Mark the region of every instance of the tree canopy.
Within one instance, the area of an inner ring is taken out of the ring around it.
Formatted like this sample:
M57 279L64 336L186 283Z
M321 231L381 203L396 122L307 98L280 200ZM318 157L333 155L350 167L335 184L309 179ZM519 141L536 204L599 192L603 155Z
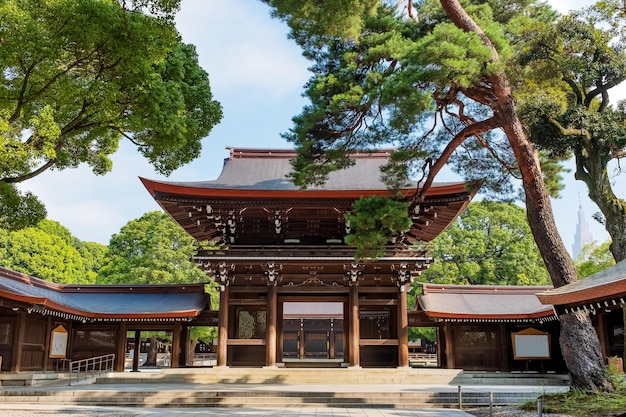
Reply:
M313 62L313 77L305 87L310 103L294 120L294 126L286 136L297 146L298 156L294 162L293 180L302 186L323 182L329 171L350 165L349 155L355 151L391 144L401 150L394 155L396 164L389 169L399 185L423 166L424 175L414 196L414 203L421 203L438 173L449 161L468 178L485 177L485 185L500 194L512 191L508 179L510 174L522 180L528 222L553 284L558 287L578 280L575 267L558 233L551 207L548 176L559 172L554 169L542 171L539 153L531 142L518 112L514 88L518 73L512 73L516 41L523 30L554 19L556 13L545 4L531 0L508 1L494 0L450 0L391 3L381 0L371 8L371 0L339 0L305 5L301 2L265 0L277 16L287 21L291 28L291 35ZM599 341L587 312L562 315L560 341L573 386L589 390L612 390L601 353ZM341 6L345 26L328 27L333 4ZM311 19L320 14L327 18Z
M69 230L56 221L43 220L37 226L29 227L15 231L0 229L0 264L4 267L31 275L51 282L67 284L94 284L99 269L104 259L106 246L91 242L83 242L73 236Z
M397 201L384 197L375 196L370 198L363 198L356 201L353 205L354 214L347 215L346 219L352 231L345 238L346 243L356 247L356 259L373 259L383 255L385 245L399 235L399 233L407 231L413 222L406 215L409 204L405 202Z
M561 17L552 24L542 24L521 33L516 63L523 77L519 81L518 94L521 104L520 111L531 133L532 140L554 159L575 157L575 178L586 183L589 196L598 206L602 213L600 219L611 237L611 251L617 261L626 260L626 201L615 194L616 177L623 171L618 161L626 155L626 114L624 102L610 103L610 91L626 79L626 19L621 1L602 1L584 10ZM612 173L611 162L618 162Z
M456 284L485 285L550 285L550 279L542 260L525 217L525 210L512 203L482 201L470 203L468 207L452 225L432 242L430 252L434 259L433 264L420 277L419 281Z
M95 174L102 175L111 170L110 155L116 151L121 138L130 140L159 173L166 174L197 157L201 148L201 141L221 119L221 106L213 100L207 73L199 66L194 46L182 43L173 23L173 14L179 6L180 0L83 0L7 0L0 3L0 213L3 226L16 228L35 223L46 215L43 205L31 194L17 192L15 185L51 169L64 170L87 164Z
M615 265L615 260L609 249L610 245L610 240L601 244L594 242L583 247L581 253L576 261L576 265L579 276L582 278L586 277L601 271L611 266Z
M139 218L130 221L121 228L120 232L112 236L106 258L98 276L97 282L101 284L161 284L194 283L208 281L207 277L191 260L196 251L195 240L163 212L153 211L145 214Z

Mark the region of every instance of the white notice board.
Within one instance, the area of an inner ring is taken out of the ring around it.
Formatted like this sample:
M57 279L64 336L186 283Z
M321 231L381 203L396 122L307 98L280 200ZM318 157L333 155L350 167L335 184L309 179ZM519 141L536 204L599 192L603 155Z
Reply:
M517 360L526 360L549 359L551 358L550 349L550 334L531 328L529 328L512 334L512 338L514 353L514 358Z
M59 325L59 326L52 330L50 342L50 349L49 358L66 358L66 354L68 341L68 333L63 326Z

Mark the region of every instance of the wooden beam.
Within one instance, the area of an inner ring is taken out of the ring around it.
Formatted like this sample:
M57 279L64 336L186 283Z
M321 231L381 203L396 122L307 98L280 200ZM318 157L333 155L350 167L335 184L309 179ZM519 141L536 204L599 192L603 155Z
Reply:
M396 339L360 339L359 343L361 347L362 346L399 346L400 344L398 340Z
M392 299L374 299L360 298L359 301L359 305L362 306L391 306L398 305L398 300Z

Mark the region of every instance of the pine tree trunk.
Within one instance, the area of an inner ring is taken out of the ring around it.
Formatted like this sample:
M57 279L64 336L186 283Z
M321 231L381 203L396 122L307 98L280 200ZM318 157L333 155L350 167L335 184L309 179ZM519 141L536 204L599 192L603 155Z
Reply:
M542 175L537 152L529 140L517 115L515 103L507 77L503 70L487 77L497 101L491 104L493 111L506 135L521 171L526 200L527 215L530 227L554 286L559 287L577 281L577 274L572 260L565 248L555 224L550 199ZM570 373L572 387L591 391L612 389L601 353L599 340L587 313L571 313L561 317L561 330L560 341L562 352ZM439 0L452 21L463 30L476 33L483 39L483 43L492 49L493 62L500 60L497 51L487 36L465 11L457 0Z

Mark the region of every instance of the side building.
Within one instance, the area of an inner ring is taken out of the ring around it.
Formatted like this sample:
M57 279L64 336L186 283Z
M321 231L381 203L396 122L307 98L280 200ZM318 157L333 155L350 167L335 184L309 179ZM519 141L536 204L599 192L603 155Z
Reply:
M104 355L115 355L114 369L124 371L127 348L127 338L130 333L134 339L134 345L138 347L142 331L165 331L171 335L171 366L176 367L186 363L187 344L190 322L203 318L203 312L210 310L209 298L202 284L172 285L60 285L0 267L0 354L1 370L12 372L65 370L69 360L79 360ZM55 330L65 332L67 336L61 345L54 346L52 337ZM137 371L139 355L134 355L133 369Z

